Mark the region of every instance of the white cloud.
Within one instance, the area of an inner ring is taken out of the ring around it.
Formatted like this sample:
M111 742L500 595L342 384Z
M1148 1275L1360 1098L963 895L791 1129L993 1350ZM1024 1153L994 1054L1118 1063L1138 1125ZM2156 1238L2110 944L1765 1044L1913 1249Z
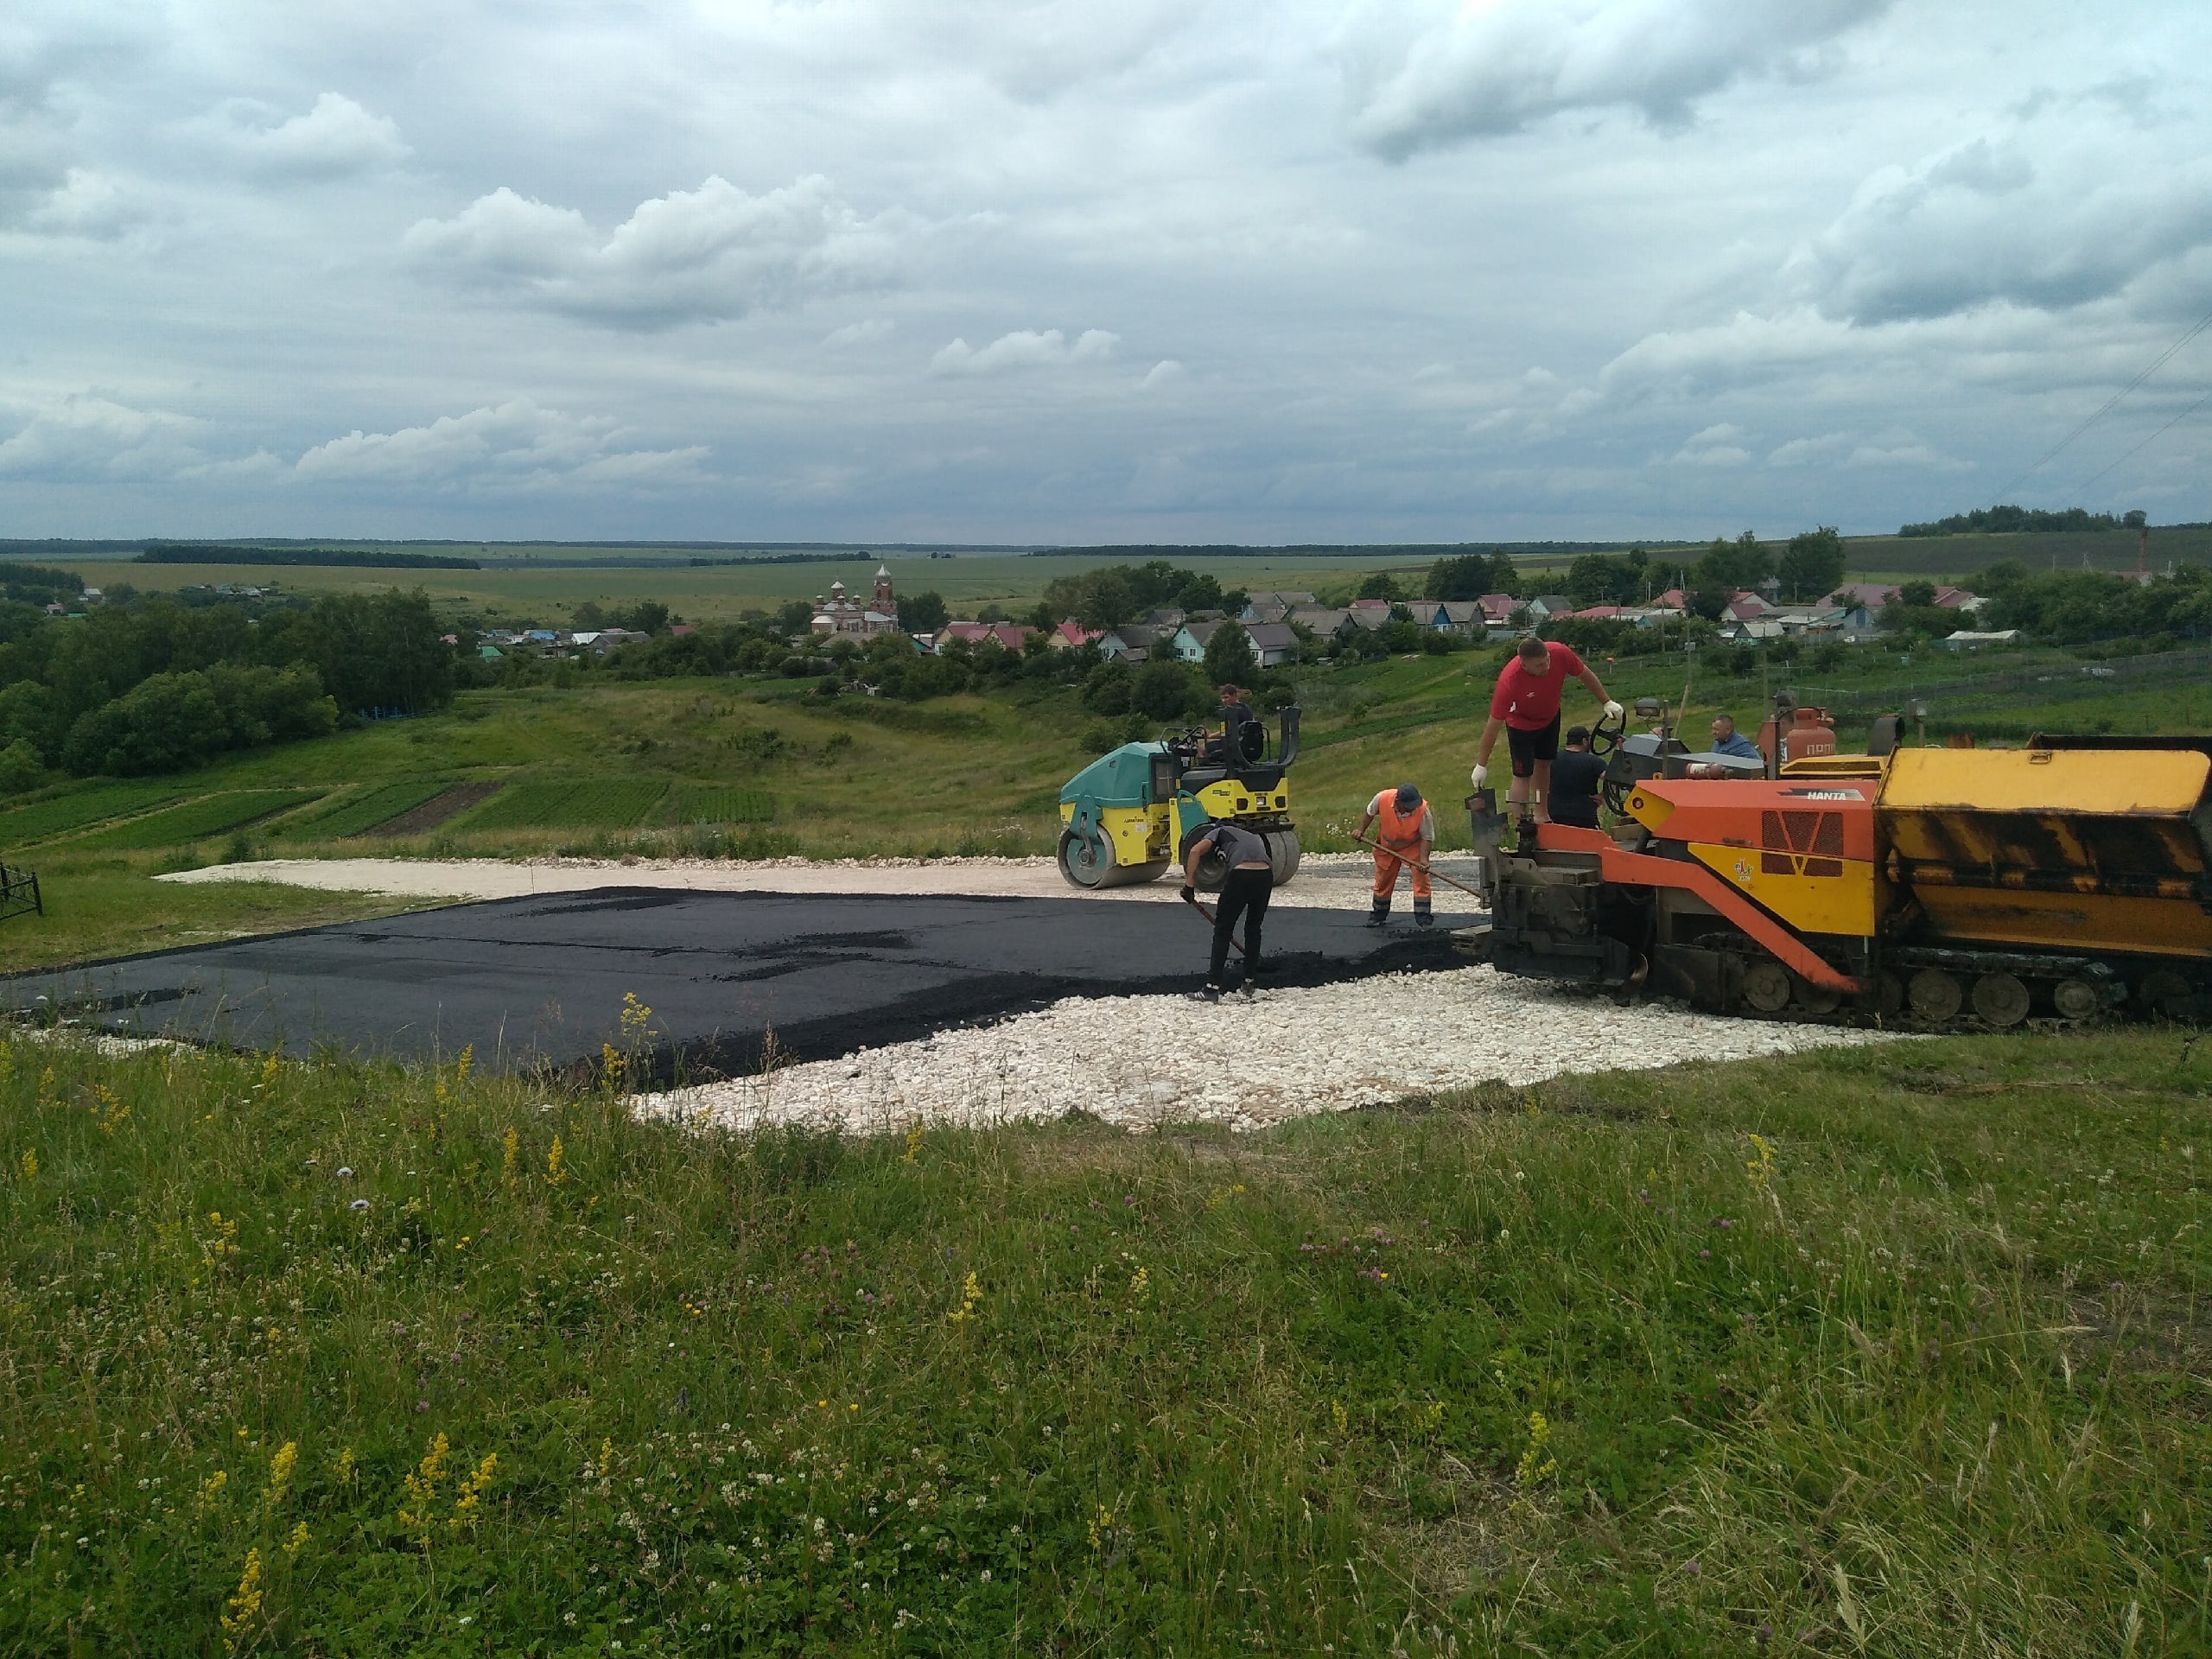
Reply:
M1120 335L1099 329L1086 329L1071 344L1058 329L1039 332L1027 330L1007 333L979 349L970 347L964 338L957 338L936 353L930 366L934 373L984 375L1029 369L1063 366L1110 358L1119 343Z
M269 106L248 100L233 100L219 107L204 124L221 146L250 171L271 178L325 180L395 166L412 154L393 120L373 114L352 99L334 92L324 92L308 112L276 121Z
M839 198L827 178L811 175L757 197L714 175L698 188L645 201L603 241L577 211L538 202L502 187L447 220L423 219L407 231L403 246L426 270L444 272L469 285L599 324L645 330L741 318L755 310L792 307L819 296L890 283L914 222L895 211L865 219Z
M1787 274L1826 315L1870 324L1941 316L1999 302L2056 310L2114 295L2152 267L2212 243L2212 167L2188 140L2071 103L2005 132L1952 144L1907 167L1884 167L1866 176L1846 209L1795 256Z
M1808 51L1887 10L1887 0L1470 0L1441 22L1423 24L1435 9L1408 0L1379 0L1347 27L1344 36L1353 137L1362 146L1394 160L1465 139L1516 132L1567 111L1626 107L1660 124L1681 124L1695 100L1744 76L1789 68Z
M1853 448L1853 442L1846 433L1834 432L1815 436L1789 440L1769 453L1766 463L1770 467L1785 468L1830 463Z
M186 416L163 411L137 409L97 392L70 394L35 409L16 432L0 445L0 475L63 479L127 479L170 477L204 459L191 441L199 423Z
M1186 370L1178 359L1167 359L1158 362L1147 372L1141 384L1142 389L1155 389L1172 385L1185 377Z
M1845 465L1855 468L1882 467L1903 467L1948 472L1967 470L1967 465L1907 432L1890 432L1854 447Z
M143 219L146 213L133 191L111 176L82 168L71 168L61 183L22 215L21 227L37 234L108 240L119 236Z
M308 449L292 467L293 476L303 481L426 486L474 491L523 491L588 484L660 484L700 480L704 445L653 451L627 447L625 432L611 418L574 416L520 398L388 433L354 432Z
M1672 458L1675 464L1711 467L1731 467L1742 466L1750 460L1749 451L1738 441L1745 435L1738 427L1728 423L1719 423L1708 427L1689 437Z

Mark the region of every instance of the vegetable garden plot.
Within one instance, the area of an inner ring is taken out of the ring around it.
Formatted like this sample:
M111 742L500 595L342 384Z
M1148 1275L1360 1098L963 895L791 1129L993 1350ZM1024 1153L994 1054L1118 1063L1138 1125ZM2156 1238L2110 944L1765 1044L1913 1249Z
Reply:
M365 834L435 798L448 786L445 780L416 781L372 787L335 802L326 810L288 826L288 832L319 838L344 838Z
M620 830L632 828L645 819L667 790L664 782L633 779L570 781L538 779L512 783L480 808L454 823L456 830L471 831L543 828L572 830Z
M775 800L771 793L761 790L698 785L679 785L665 817L671 824L766 823L775 817Z
M143 811L177 799L181 792L172 785L141 784L109 784L75 791L0 815L0 846L13 848L24 846L131 813Z
M227 791L207 796L92 835L78 843L82 848L124 850L173 846L220 834L319 798L321 791L303 789L267 789Z

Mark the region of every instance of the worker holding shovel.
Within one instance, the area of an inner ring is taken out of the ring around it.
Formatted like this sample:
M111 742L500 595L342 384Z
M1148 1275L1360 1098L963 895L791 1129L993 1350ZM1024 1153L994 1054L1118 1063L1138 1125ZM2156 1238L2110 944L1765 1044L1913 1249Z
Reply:
M1414 785L1408 783L1378 793L1368 804L1355 836L1373 847L1375 864L1372 906L1368 925L1377 927L1387 925L1401 865L1410 868L1414 923L1421 928L1433 925L1430 863L1436 834L1434 815ZM1370 824L1377 826L1377 839L1368 840Z

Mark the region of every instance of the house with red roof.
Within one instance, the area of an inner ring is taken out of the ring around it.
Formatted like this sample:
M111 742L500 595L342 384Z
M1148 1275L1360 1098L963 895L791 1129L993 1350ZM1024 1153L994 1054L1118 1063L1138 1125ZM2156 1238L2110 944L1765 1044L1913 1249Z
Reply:
M973 649L991 642L1018 654L1023 652L1028 638L1038 631L1027 626L1011 623L989 624L955 621L947 623L933 641L933 654L943 655L947 645L954 640L964 641Z

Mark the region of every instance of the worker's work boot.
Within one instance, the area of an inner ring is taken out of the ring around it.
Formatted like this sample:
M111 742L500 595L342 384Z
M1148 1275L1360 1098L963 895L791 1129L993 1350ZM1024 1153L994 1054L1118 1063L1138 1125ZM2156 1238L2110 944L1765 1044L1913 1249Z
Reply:
M1389 921L1391 902L1388 896L1374 899L1367 925L1373 927L1385 926Z
M1427 928L1434 925L1431 899L1416 897L1414 900L1414 922L1418 928Z

